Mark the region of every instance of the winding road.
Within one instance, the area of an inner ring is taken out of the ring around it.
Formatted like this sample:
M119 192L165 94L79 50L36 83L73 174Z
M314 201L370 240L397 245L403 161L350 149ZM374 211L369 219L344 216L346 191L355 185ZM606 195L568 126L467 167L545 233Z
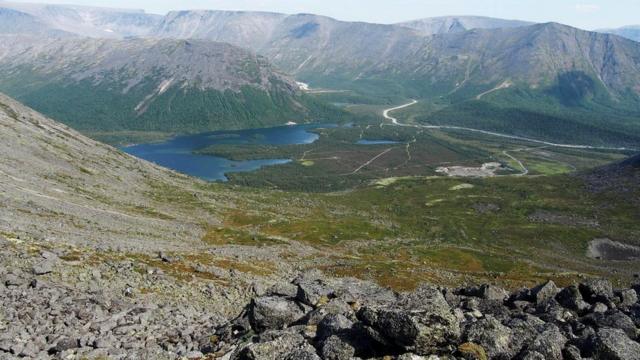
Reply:
M602 147L586 145L569 144L555 143L531 138L512 135L477 129L456 126L440 125L429 125L407 124L402 124L394 117L390 115L391 112L409 107L419 103L414 98L408 103L387 109L383 111L383 117L394 125L399 126L411 127L424 129L443 130L458 130L477 133L487 135L509 139L518 140L553 147L590 150L639 151L636 149L622 147ZM529 174L529 169L524 165L522 161L518 159L507 151L503 151L503 154L516 162L522 169L522 173L514 175L517 176L525 176ZM521 151L526 149L511 150L514 151Z
M384 118L391 121L393 125L400 126L428 129L458 130L472 132L504 138L524 141L555 147L576 149L597 150L630 151L640 151L637 149L622 147L602 147L586 145L566 144L550 142L531 138L505 134L501 133L483 130L464 127L443 125L428 125L406 124L399 123L397 119L389 115L390 112L412 106L419 102L416 100L412 100L409 103L384 110L383 114Z

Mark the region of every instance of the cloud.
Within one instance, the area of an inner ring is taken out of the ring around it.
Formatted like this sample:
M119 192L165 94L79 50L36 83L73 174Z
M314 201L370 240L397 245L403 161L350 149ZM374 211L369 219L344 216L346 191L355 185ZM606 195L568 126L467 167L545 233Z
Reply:
M575 7L578 12L587 13L594 13L600 10L600 6L595 4L588 4L580 3L575 5Z

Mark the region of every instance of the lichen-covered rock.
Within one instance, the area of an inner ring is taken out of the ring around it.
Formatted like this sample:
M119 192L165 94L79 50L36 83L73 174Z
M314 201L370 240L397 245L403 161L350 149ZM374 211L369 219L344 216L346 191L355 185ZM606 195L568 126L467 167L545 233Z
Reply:
M493 317L487 317L470 325L464 334L465 340L470 343L474 343L480 345L486 352L489 357L494 358L498 357L503 358L511 358L514 354L511 347L513 333L511 329L503 325Z
M617 360L640 360L640 343L631 340L622 330L609 328L604 328L599 330L598 329L595 345L594 357L598 359Z

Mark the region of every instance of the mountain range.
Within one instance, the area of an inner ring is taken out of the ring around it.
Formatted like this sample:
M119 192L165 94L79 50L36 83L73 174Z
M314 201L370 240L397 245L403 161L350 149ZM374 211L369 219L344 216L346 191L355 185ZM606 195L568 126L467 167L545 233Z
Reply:
M18 40L4 40L0 46L1 90L47 114L89 130L110 129L180 131L274 125L289 121L304 121L340 112L299 93L293 78L316 87L345 90L382 102L410 98L439 103L418 117L426 122L439 122L446 115L450 124L467 123L460 118L482 118L489 112L506 113L498 128L482 120L475 127L500 131L522 124L522 118L543 117L545 122L566 122L577 128L585 124L609 128L621 134L637 131L637 116L640 112L640 44L615 35L590 32L555 23L535 24L520 21L473 17L443 17L389 25L341 21L319 15L221 11L175 11L159 17L144 12L56 5L26 5L0 1L1 15L12 22L3 31ZM541 133L539 120L519 135L552 135L558 128ZM72 95L81 110L73 119L63 101ZM77 60L59 55L80 43ZM217 66L204 65L211 55L228 64ZM38 38L19 35L34 32L50 35ZM115 37L121 40L90 40L85 37ZM108 116L105 109L123 109ZM598 137L593 133L584 139L593 140ZM219 49L215 56L209 53L212 48ZM259 112L263 120L252 121ZM91 92L92 100L81 99ZM60 98L43 94L62 94Z
M609 33L621 36L636 41L640 42L640 25L632 25L614 29L607 29L597 30L600 32Z
M83 131L94 132L127 130L177 132L202 131L225 128L261 127L284 124L288 121L305 121L311 117L321 116L313 107L324 108L304 96L293 79L272 67L266 59L251 52L228 44L201 40L145 39L109 39L32 37L17 35L3 35L0 44L0 88L28 104Z

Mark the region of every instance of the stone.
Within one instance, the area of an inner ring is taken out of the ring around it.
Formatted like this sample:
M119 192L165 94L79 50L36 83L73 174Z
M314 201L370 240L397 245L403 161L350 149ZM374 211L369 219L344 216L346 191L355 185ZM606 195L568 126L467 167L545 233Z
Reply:
M591 307L591 312L594 313L604 313L608 311L608 307L605 304L598 302Z
M542 359L553 360L562 360L563 358L562 351L568 340L561 332L558 327L552 324L547 324L539 335L534 339L533 343L529 345L528 350L536 352L543 355Z
M353 327L353 322L342 315L329 314L318 324L317 331L317 336L320 341L322 341L327 338L334 334L340 334L345 332Z
M512 330L502 324L493 317L489 316L470 325L465 332L464 337L467 342L480 345L486 352L490 358L512 358L515 354L511 352L512 338L513 335Z
M284 297L295 298L298 294L298 288L296 285L289 283L276 283L265 291L265 295L270 296L280 296Z
M253 300L249 311L249 318L252 328L257 331L263 331L269 329L281 329L299 320L305 315L301 307L293 301L284 298L269 296L257 298Z
M310 348L304 348L302 349L298 349L293 351L285 356L284 360L321 360L320 356L312 349Z
M563 351L562 352L564 360L581 360L583 359L581 355L580 351L576 346L572 345L567 345Z
M536 304L536 305L540 305L550 300L555 298L555 296L561 291L557 287L553 281L549 281L543 285L537 287L532 289L531 293Z
M326 285L322 280L317 280L309 281L303 280L298 284L296 297L298 301L302 302L310 306L315 306L322 305L328 303L331 298L335 297L333 294L333 290Z
M355 353L355 349L348 343L337 336L333 335L323 341L321 352L323 360L350 360L354 357Z
M597 337L595 347L594 357L598 359L617 360L640 360L640 343L633 341L620 329L602 328L597 331Z
M499 287L492 285L482 285L479 290L480 297L486 300L499 301L503 301L509 297L509 293L505 290Z
M394 306L389 306L374 310L375 314L373 327L383 335L408 352L412 352L421 355L427 355L450 347L460 338L460 331L459 322L440 291L434 287L424 286L412 293L402 296Z
M624 308L627 308L632 306L638 302L638 295L635 289L626 289L621 291L620 291L618 295L620 299L620 306Z
M24 281L14 274L7 274L4 278L4 282L5 286L9 287L14 286L20 286L22 285L26 282Z
M77 339L70 338L68 337L64 337L57 341L57 342L55 346L55 352L60 353L68 350L75 349L79 347L79 343Z
M580 284L579 289L585 301L586 301L592 304L599 302L607 303L611 301L613 297L613 289L610 281L603 279L592 279Z
M236 351L230 358L233 360L279 360L288 358L292 358L293 354L299 353L302 349L303 352L315 352L314 348L306 342L302 336L297 334L284 334L284 335L272 341L257 343L252 343Z
M570 286L563 289L556 295L555 299L564 307L582 314L586 313L592 306L586 302L585 302L580 291L577 286Z
M52 272L53 270L53 264L51 261L47 260L36 264L32 267L32 272L36 275L44 275Z

